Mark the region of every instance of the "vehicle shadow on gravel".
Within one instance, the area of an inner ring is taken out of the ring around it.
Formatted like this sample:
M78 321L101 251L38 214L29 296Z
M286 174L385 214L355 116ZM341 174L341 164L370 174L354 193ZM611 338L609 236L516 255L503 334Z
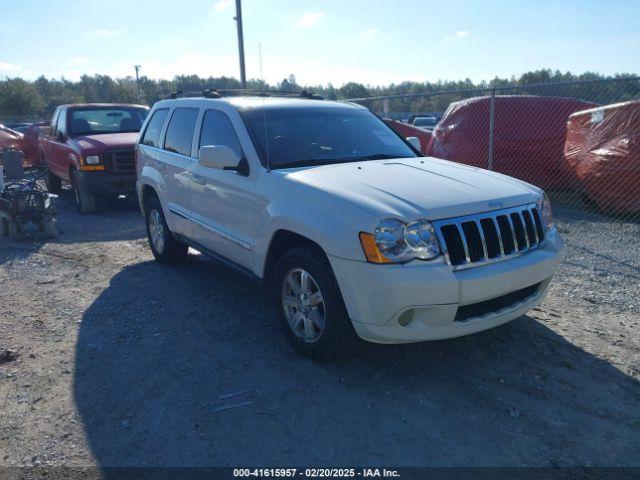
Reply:
M84 314L77 338L74 396L93 455L100 466L157 466L426 465L627 465L640 457L639 382L577 347L530 317L523 317L503 327L465 338L402 346L364 345L358 353L332 364L317 364L292 352L278 328L274 309L262 289L238 274L199 255L190 255L185 266L166 267L150 261L124 268Z
M57 201L58 212L58 236L54 238L42 238L33 224L29 226L26 237L21 240L12 240L0 237L0 265L11 261L20 260L41 249L43 245L50 243L69 244L92 242L102 242L123 241L140 239L146 236L144 220L135 199L116 199L103 201L99 212L95 214L82 215L77 211L71 191L65 190L59 197Z

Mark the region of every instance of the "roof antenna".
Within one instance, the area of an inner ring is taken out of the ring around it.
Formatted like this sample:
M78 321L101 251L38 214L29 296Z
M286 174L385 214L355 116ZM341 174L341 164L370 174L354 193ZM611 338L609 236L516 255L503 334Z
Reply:
M261 83L263 111L263 120L265 140L266 160L266 165L267 171L271 171L270 159L269 144L268 137L267 118L265 106L265 99L266 95L265 90L265 84L263 74L262 57L262 53L261 42L258 43L259 55L259 64Z

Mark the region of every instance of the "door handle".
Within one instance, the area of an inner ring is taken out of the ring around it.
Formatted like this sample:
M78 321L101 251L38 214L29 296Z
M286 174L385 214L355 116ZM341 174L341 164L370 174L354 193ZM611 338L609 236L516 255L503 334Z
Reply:
M165 168L165 164L163 162L159 161L154 161L154 166L159 169L164 170Z
M192 181L199 184L204 185L206 184L206 178L200 174L192 173L191 176Z

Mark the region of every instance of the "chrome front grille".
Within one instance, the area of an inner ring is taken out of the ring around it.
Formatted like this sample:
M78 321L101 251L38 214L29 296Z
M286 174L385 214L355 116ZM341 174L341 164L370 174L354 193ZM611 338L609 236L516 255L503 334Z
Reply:
M545 237L545 230L539 210L535 204L460 217L442 220L433 222L440 244L449 265L457 269L468 268L517 256L539 248L544 245Z
M135 154L133 148L121 148L119 149L115 149L107 150L103 155L105 167L106 170L113 173L126 174L135 173L136 169L135 162Z

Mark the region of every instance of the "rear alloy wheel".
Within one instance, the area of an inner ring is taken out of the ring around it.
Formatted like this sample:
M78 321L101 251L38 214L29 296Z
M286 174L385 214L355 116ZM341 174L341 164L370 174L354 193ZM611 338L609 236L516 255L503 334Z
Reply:
M155 196L145 201L145 213L148 241L153 254L157 261L164 264L176 264L184 262L186 258L188 250L188 246L181 243L173 236L166 222L160 202Z
M84 191L78 180L76 171L73 171L71 177L75 200L78 210L82 214L88 214L96 212L96 197Z
M164 253L165 247L165 233L161 217L159 211L154 208L149 211L149 234L152 245L155 250L160 254Z

